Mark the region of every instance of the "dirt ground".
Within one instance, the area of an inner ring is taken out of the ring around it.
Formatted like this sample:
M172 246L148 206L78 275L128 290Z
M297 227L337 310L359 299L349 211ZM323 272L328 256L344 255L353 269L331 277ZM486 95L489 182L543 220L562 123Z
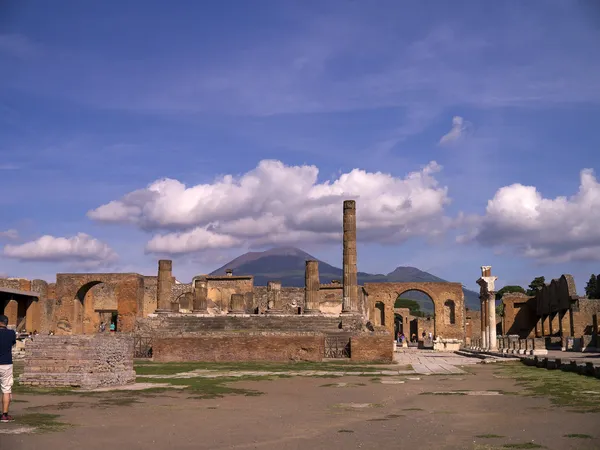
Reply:
M170 389L164 392L108 393L93 395L18 395L11 411L18 421L11 424L0 424L0 449L86 450L111 448L126 449L262 449L266 450L325 449L472 449L543 448L560 450L575 449L600 449L600 412L575 412L572 407L552 404L550 396L532 397L525 394L522 380L505 374L497 364L471 366L467 375L399 377L346 376L339 378L296 377L268 380L234 382L231 387L260 391L262 395L226 394L223 398L193 399L189 391ZM45 425L36 432L16 434L28 426L19 417L35 422L36 416ZM592 389L589 396L600 395L600 380L590 380ZM543 374L544 369L528 368Z

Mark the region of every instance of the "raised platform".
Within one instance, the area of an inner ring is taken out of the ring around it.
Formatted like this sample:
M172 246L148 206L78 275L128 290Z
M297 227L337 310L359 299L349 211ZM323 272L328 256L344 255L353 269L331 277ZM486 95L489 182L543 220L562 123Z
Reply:
M135 372L133 368L133 352L134 340L131 335L113 334L49 336L37 336L25 344L25 360L24 371L18 380L21 384L33 386L50 387L79 387L85 389L93 389L105 386L119 386L135 382Z

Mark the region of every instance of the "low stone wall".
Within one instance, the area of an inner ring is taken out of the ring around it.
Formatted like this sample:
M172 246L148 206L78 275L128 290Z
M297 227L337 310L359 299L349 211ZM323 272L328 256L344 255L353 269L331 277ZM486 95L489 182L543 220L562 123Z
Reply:
M160 362L187 362L191 361L214 362L271 361L277 362L298 361L322 361L324 353L324 334L318 333L296 333L238 332L219 332L185 336L155 336L153 340L153 360Z
M357 362L393 362L393 346L394 340L390 333L380 334L370 334L364 333L352 336L350 341L351 353L351 360Z
M545 368L549 370L559 370L577 373L583 375L593 376L600 379L600 365L596 365L591 362L579 362L575 360L564 361L562 358L540 358L536 356L532 358L522 357L521 360L524 364L531 366L535 366L539 368Z
M49 387L79 387L85 389L92 389L104 386L118 386L135 382L135 373L133 367L133 337L129 335L113 334L97 335L36 336L33 340L27 342L25 346L25 362L24 371L19 380L22 385Z
M501 336L497 338L497 346L498 352L503 353L526 355L544 355L548 354L545 338L532 338L520 339L516 334L511 336ZM470 346L468 348L473 350L482 351L488 350L482 346L482 339L473 339Z

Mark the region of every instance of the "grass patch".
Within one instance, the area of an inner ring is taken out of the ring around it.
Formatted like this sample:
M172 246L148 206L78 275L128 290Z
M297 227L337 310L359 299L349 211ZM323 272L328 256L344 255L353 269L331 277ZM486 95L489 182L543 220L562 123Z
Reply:
M85 406L85 403L75 402L59 402L61 403L42 406L33 406L25 408L28 410L37 410L35 411L44 410L63 410Z
M138 376L149 375L169 375L197 370L226 371L267 371L276 372L299 371L335 371L358 372L375 372L383 369L380 367L372 367L378 363L360 363L345 361L307 362L274 363L264 362L241 362L225 363L203 362L177 363L158 363L147 361L137 361L134 367ZM381 366L387 363L380 363Z
M593 437L589 435L585 434L581 434L575 433L573 434L568 434L563 436L569 438L590 439L593 439Z
M60 417L59 415L40 413L31 413L27 414L19 415L17 419L20 424L35 428L35 432L53 432L62 431L71 426L70 424L56 420Z
M117 397L109 397L100 399L98 403L91 406L97 408L108 408L118 406L131 406L140 402L139 400L133 397L127 396L119 396Z
M391 419L405 417L405 415L401 414L390 414L386 416L386 418Z
M404 411L425 411L421 408L406 408L404 409L402 410Z
M244 381L257 381L273 379L269 377L246 377L242 379L230 377L216 378L204 378L200 377L188 378L163 378L159 379L138 377L138 382L159 383L168 383L174 386L186 386L185 391L191 391L193 395L188 398L199 399L203 399L220 398L226 395L235 395L256 396L264 394L256 390L236 388L226 385L229 383Z
M600 380L595 378L558 370L547 370L525 365L519 362L505 363L500 368L500 374L510 376L524 389L514 394L549 398L553 405L572 408L572 412L600 412L600 396L589 395L586 391L600 391Z
M546 447L541 445L529 442L525 443L523 443L507 444L503 445L503 448L518 449L535 449L546 448Z
M503 438L504 436L493 434L484 434L480 435L476 435L475 438L486 439Z
M354 431L353 430L342 429L337 431L339 432L337 433L354 433Z

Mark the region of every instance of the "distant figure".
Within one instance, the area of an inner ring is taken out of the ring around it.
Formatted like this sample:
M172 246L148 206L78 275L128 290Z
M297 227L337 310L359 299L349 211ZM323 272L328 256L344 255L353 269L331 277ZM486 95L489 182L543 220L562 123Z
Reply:
M411 343L413 343L417 341L417 337L415 333L414 332L411 336Z
M432 337L432 332L429 332L428 335L429 340L433 340L432 339L433 335Z
M424 330L422 333L422 339L425 340L426 336L426 334Z
M115 323L113 322L111 322L110 327L110 332L115 332L116 326L115 328Z
M106 324L103 322L101 322L99 329L99 330L101 333L105 332L106 328Z

